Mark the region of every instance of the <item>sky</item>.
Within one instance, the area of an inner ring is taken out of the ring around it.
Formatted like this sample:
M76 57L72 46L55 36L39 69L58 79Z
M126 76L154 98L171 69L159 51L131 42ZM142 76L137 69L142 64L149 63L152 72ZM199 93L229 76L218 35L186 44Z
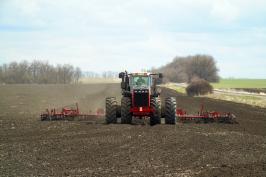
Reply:
M0 64L25 60L43 60L53 64L72 64L86 71L102 72L111 70L118 71L128 70L132 72L161 66L172 61L173 57L201 54L212 55L216 60L220 76L225 78L229 77L242 78L266 78L266 0L125 0L0 0Z

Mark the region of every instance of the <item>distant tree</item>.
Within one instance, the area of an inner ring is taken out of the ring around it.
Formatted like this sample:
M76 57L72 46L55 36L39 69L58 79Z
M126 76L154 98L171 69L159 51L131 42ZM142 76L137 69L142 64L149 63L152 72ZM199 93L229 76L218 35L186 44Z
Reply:
M215 82L219 81L218 72L215 61L214 61L213 57L206 55L195 55L197 56L189 57L188 62L186 68L186 73L188 77L188 82L191 82L193 78L200 78L210 82Z
M172 62L165 65L157 69L153 69L154 72L161 72L165 75L163 81L166 82L186 82L190 83L191 82L193 78L200 78L210 82L216 82L219 80L218 73L218 69L217 69L215 61L213 57L206 55L194 55L196 56L180 57L175 57Z
M19 81L19 73L15 71L19 70L18 69L18 63L16 62L11 62L8 66L8 68L6 76L6 81L9 83L18 83Z
M80 68L78 67L77 67L74 72L74 82L77 83L78 83L80 78L81 78L82 74L82 72Z
M19 63L17 62L12 62L8 64L3 64L0 68L0 83L14 84L17 83L37 83L41 84L54 83L62 83L66 84L71 83L77 83L81 76L81 71L79 68L73 69L75 68L71 65L59 65L55 66L51 65L46 61L40 61L36 60L30 63L26 61L23 61Z
M74 72L74 67L70 65L66 64L64 65L63 66L63 82L64 84L68 83L72 83L70 82L72 81L74 77L73 78Z
M4 67L0 66L0 83L3 83L3 79L4 77L3 73L5 72L3 72L3 68Z
M7 76L7 72L8 68L7 64L3 64L1 67L1 79L0 77L1 81L0 82L2 83L6 83Z

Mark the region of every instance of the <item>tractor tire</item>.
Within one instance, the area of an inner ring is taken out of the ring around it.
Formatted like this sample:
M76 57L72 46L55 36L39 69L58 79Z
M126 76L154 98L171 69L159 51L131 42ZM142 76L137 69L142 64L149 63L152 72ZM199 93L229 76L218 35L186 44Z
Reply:
M106 123L108 124L113 123L117 123L117 102L115 97L110 97L106 98Z
M121 116L121 105L117 105L117 109L116 114L117 118L120 118Z
M175 124L176 122L176 99L173 97L168 97L170 98L166 98L165 101L165 124Z
M154 111L151 116L150 119L150 125L152 126L157 124L161 124L161 101L159 97L154 97L150 99L152 100L151 101L150 103L151 107Z
M131 124L132 122L132 114L130 113L131 103L131 99L128 97L122 97L121 102L121 123L124 124Z

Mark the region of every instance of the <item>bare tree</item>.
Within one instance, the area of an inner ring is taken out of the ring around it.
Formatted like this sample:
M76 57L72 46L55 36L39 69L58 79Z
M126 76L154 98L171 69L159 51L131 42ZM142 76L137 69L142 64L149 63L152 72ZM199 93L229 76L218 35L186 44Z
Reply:
M80 68L78 67L77 66L74 72L74 82L77 83L78 83L80 78L81 78L82 74L82 72Z
M158 72L162 72L164 75L164 82L170 82L168 81L175 82L190 82L195 78L200 78L210 82L216 82L219 80L218 71L214 58L210 56L206 55L194 55L196 56L180 57L175 57L172 62L166 65L154 70L154 71Z
M10 84L15 83L45 83L43 84L50 83L62 83L66 84L71 83L77 83L81 76L81 70L78 68L75 70L73 66L69 65L57 65L55 68L54 66L49 64L48 61L40 61L36 60L31 63L27 62L28 61L23 61L19 63L17 62L12 62L8 64L3 64L0 68L0 82L2 83L6 83Z
M194 77L203 79L210 82L216 82L219 80L218 73L218 69L214 60L213 57L206 55L195 55L197 56L189 57L188 63L186 69L186 73L188 77L188 82L191 82Z

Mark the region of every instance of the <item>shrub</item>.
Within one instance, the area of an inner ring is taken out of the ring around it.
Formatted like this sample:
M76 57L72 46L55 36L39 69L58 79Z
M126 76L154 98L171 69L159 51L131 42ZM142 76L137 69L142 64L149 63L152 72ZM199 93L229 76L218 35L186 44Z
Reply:
M188 86L187 85L186 92L188 96L193 96L204 95L210 93L212 93L213 89L213 88L206 80L202 79L194 79Z

